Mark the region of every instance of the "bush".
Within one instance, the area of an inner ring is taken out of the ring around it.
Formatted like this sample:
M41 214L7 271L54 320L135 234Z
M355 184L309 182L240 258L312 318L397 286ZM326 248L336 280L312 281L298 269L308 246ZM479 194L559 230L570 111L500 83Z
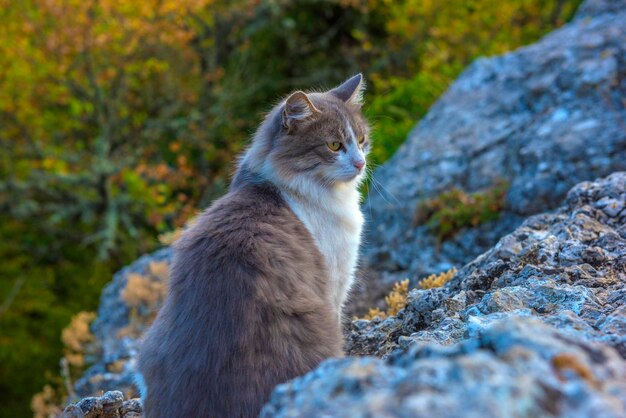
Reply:
M474 227L486 222L498 219L500 213L504 206L505 197L508 186L506 182L500 182L493 187L484 191L469 194L458 188L454 188L435 197L422 202L418 206L414 219L414 226L425 224L436 236L440 242L453 236L464 227Z

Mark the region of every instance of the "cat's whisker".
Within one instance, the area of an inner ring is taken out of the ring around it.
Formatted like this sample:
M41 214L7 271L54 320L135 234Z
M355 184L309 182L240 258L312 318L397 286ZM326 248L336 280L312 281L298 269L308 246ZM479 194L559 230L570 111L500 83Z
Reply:
M381 191L381 190L377 185L373 176L373 171L370 169L369 168L367 172L368 174L370 179L372 180L371 183L374 189L383 199L387 204L391 204L384 195Z
M371 221L372 217L371 200L368 198L367 199L368 206L369 212L369 218ZM370 191L369 188L369 183L366 181L365 180L366 195L369 196ZM366 175L368 175L370 173L366 171Z
M388 195L397 203L399 204L400 202L398 198L392 193L379 181L374 177L372 177L373 181Z
M396 203L400 203L399 201L394 194L390 192L387 188L385 188L383 184L375 178L373 169L370 169L371 177L373 184L380 188L393 199Z

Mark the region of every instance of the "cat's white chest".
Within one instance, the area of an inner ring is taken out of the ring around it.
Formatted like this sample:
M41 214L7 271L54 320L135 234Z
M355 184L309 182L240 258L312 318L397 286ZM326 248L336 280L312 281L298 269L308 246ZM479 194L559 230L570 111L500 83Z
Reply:
M296 200L286 195L286 200L294 212L311 233L320 251L325 259L330 275L332 300L339 313L354 280L354 275L357 265L363 222L363 216L359 207L359 195L357 190L347 190L339 196L330 196L313 204Z

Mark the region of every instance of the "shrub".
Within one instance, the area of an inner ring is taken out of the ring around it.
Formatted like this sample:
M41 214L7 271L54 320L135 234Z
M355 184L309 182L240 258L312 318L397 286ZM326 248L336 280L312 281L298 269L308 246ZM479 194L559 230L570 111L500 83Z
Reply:
M376 317L383 319L395 315L406 306L406 300L408 293L409 279L394 283L393 289L385 298L385 303L387 307L385 312L378 308L370 308L368 313L362 319L371 320ZM418 285L423 289L428 289L442 286L454 277L457 271L455 267L450 270L436 275L434 274L418 281Z
M382 311L378 308L370 308L368 314L364 316L364 319L370 320L376 317L385 318L396 315L399 311L405 307L406 303L406 297L408 293L409 278L396 283L395 284L391 292L385 297L385 301L387 308L385 312Z
M81 368L85 365L85 353L91 351L89 345L94 343L95 339L89 328L90 324L96 317L95 312L85 312L83 311L73 316L71 322L62 332L61 338L64 345L64 356L70 366Z
M445 90L456 74L450 75L441 70L435 74L419 73L413 78L406 79L395 77L374 82L382 92L372 97L370 102L366 105L365 112L373 127L372 136L374 145L368 157L368 165L375 166L384 162L392 156L399 146L403 143L412 127L427 111L431 105Z
M496 220L504 206L505 197L508 187L507 183L500 181L493 187L483 191L469 194L461 189L455 188L442 193L436 197L424 201L419 204L414 217L414 226L425 225L436 235L440 242L453 236L461 229L467 227L474 227L491 220Z
M437 275L433 274L419 281L418 284L421 289L428 289L440 287L449 281L455 276L457 271L455 267L451 269L441 273Z

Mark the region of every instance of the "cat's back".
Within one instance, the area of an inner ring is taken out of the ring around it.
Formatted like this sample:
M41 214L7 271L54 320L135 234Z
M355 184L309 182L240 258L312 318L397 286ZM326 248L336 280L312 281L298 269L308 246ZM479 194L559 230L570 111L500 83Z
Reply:
M147 335L139 357L139 368L148 383L146 405L147 416L188 416L177 412L191 413L198 416L227 417L254 416L275 385L307 371L324 358L341 354L341 336L336 314L329 311L328 274L324 261L309 232L293 213L274 187L266 183L249 183L234 188L197 218L195 224L186 231L175 246L175 256L171 267L169 289L165 304ZM172 411L170 405L180 403L181 397L194 400L194 410ZM237 405L223 403L224 392L240 394Z
M206 277L218 272L219 279L237 279L238 275L228 276L229 271L223 271L224 267L231 266L240 269L249 269L248 273L265 277L280 273L281 277L290 276L292 266L324 277L327 273L323 257L309 231L291 209L274 186L266 182L259 183L247 183L234 188L199 216L194 225L184 232L175 246L175 259L173 270L182 270L189 266L198 266L202 260L206 265L205 271ZM192 277L182 271L173 275L173 286Z
M226 255L230 252L252 256L250 245L256 245L265 240L290 240L289 232L295 233L304 232L297 220L277 190L270 183L250 183L234 188L227 194L215 202L197 218L196 222L187 230L183 234L175 246L176 256L184 258L186 252L195 248L202 251L209 251L211 255L220 257ZM307 242L307 236L299 234L294 241Z

